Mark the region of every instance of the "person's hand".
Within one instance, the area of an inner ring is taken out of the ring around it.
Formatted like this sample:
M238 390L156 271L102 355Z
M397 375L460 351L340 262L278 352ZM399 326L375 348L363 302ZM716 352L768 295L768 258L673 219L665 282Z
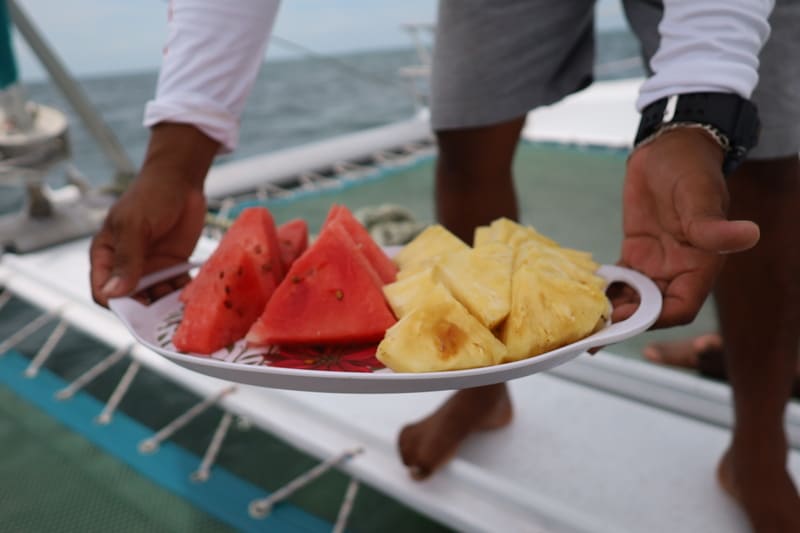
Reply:
M724 153L709 134L699 129L681 128L663 134L652 142L635 150L628 162L623 193L623 237L620 264L642 272L657 283L664 297L662 312L654 327L665 327L687 323L693 320L711 290L715 277L722 265L725 254L745 250L754 246L759 238L759 227L751 221L730 221L725 217L728 201L727 189L721 169ZM614 298L614 320L620 320L630 315L637 305L628 294L623 293Z
M219 145L191 126L175 124L165 124L154 127L144 165L136 180L110 210L101 229L93 239L90 250L91 271L90 280L93 299L99 304L106 305L109 298L122 296L132 292L142 275L186 261L191 254L201 233L205 221L206 205L203 190L204 177ZM178 287L168 284L163 284L154 288L150 297L155 299Z

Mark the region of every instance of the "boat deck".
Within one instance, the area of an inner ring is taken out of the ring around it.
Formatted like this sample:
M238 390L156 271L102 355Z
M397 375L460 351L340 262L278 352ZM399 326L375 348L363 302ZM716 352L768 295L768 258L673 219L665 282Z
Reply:
M457 458L436 477L422 484L411 480L396 457L395 438L402 425L430 411L444 399L447 393L396 395L341 395L282 391L243 386L220 402L223 408L241 416L321 460L359 446L366 451L342 466L343 470L390 496L455 529L467 531L680 531L725 532L748 531L742 517L733 503L715 486L714 467L729 438L723 418L729 415L726 387L672 371L604 353L585 357L558 370L512 382L517 417L509 428L481 435L468 442ZM0 273L4 285L44 310L57 310L71 324L112 347L123 347L132 339L111 313L92 304L87 293L87 241L79 241L37 254L4 257ZM213 396L226 386L224 382L189 372L140 347L133 350L132 358L203 397ZM631 393L608 382L604 388L588 384L580 371L593 371L598 375L617 374L617 381L622 384L621 360L626 371L661 383L661 388L649 387L650 401L631 401ZM719 407L723 416L716 424L677 412L671 401L692 399ZM796 446L800 435L800 408L792 406L787 420ZM792 473L800 480L800 452L792 450Z
M516 408L514 424L504 430L475 436L440 474L422 484L411 480L398 460L395 441L399 428L431 411L447 396L445 392L407 395L333 395L241 387L218 402L222 411L236 414L320 461L357 446L365 451L341 466L342 471L443 525L418 520L413 527L392 512L353 524L353 529L434 531L449 528L465 531L747 532L744 516L716 485L713 471L730 435L731 413L728 387L690 374L648 364L637 357L645 341L704 332L715 326L708 307L691 327L643 335L591 357L587 355L557 369L510 383ZM601 263L615 262L620 236L619 190L631 126L621 118L600 134L570 135L584 111L636 113L629 104L636 81L600 86L592 100L590 91L532 115L524 134L531 142L520 146L515 167L523 221L569 246L592 251ZM89 298L87 240L80 240L26 256L5 254L0 262L0 284L40 310L53 312L109 350L127 347L132 337L109 312L93 304ZM332 203L341 201L353 209L389 201L410 207L421 221L431 221L432 157L422 155L414 161L384 166L363 180L339 180L323 188L299 189L289 195L266 202L279 222L302 215L316 229ZM163 379L157 383L137 381L129 403L120 406L130 417L172 402L166 384L201 398L212 398L230 385L183 369L138 346L120 364L134 361ZM247 507L254 493L251 485L221 486L192 484L184 474L164 486L202 509L222 509L214 516L222 522L202 527L259 530L277 523L247 519ZM101 440L120 428L112 423L103 434L90 421L92 409L101 409L111 391L83 400L84 412L74 403L56 404L51 392L32 394L32 402L46 410L58 404L59 421L146 475L149 471L137 449L137 438ZM80 354L70 354L70 363L46 363L39 378L29 381L12 363L31 364L27 357L4 359L0 393L22 395L57 367L82 364ZM267 473L287 456L273 448L236 447L220 457L220 464L231 469L237 455L250 461L237 475L247 478L256 470ZM791 404L786 420L792 446L791 471L800 480L800 405ZM157 455L177 472L181 448L194 445L178 436L165 442ZM218 170L216 176L241 177L258 165L250 163ZM323 530L331 524L307 521L301 526L289 520L299 530ZM151 438L159 427L139 427L128 434ZM215 191L223 197L230 192L218 178ZM64 380L74 379L78 371L62 372ZM214 243L205 239L199 248L207 252ZM337 493L332 512L334 516L342 495ZM247 184L237 178L235 187L242 191Z

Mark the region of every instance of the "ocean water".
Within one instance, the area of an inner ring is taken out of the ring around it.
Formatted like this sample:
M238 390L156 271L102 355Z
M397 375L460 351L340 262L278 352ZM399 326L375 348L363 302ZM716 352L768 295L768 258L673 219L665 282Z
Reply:
M302 56L264 63L242 116L239 147L234 153L218 158L216 164L380 125L410 117L415 112L415 102L408 83L397 74L401 67L418 64L416 51L407 49L360 52L328 58ZM142 161L149 132L142 126L143 108L156 89L157 71L78 79L87 97L111 128L136 164ZM73 111L54 86L44 81L25 85L31 100L63 110L69 116L73 163L96 184L105 183L113 174L113 170ZM642 75L641 65L625 61L638 55L638 43L628 31L600 33L597 39L598 79L618 78ZM57 184L60 176L55 174L49 179Z

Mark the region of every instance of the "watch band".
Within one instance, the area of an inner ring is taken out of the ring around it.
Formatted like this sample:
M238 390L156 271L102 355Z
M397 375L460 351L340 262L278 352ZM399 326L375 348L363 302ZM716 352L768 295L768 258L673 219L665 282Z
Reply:
M758 142L759 120L756 106L750 101L732 93L701 92L675 95L658 100L644 107L634 146L637 146L667 125L690 124L705 125L718 134L719 138L727 141L728 147L723 165L724 175L729 175L743 160L749 150Z

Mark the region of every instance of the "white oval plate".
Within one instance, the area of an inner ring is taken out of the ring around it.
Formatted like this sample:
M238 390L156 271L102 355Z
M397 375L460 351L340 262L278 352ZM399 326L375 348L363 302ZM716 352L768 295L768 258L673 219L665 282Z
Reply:
M248 348L243 340L210 356L192 355L177 352L170 340L182 314L182 305L178 298L180 291L176 291L147 307L132 298L111 299L109 308L118 316L139 342L183 367L218 378L245 384L274 388L323 392L350 393L404 393L467 388L503 382L547 370L567 362L590 349L609 345L642 333L654 323L660 313L662 302L660 291L650 279L632 270L604 264L596 273L610 282L624 282L639 293L640 304L635 313L626 320L613 324L579 341L528 359L481 368L423 373L396 373L387 368L371 372L353 372L275 367L264 364L264 347ZM186 263L147 276L139 283L138 290L185 272L197 266Z

